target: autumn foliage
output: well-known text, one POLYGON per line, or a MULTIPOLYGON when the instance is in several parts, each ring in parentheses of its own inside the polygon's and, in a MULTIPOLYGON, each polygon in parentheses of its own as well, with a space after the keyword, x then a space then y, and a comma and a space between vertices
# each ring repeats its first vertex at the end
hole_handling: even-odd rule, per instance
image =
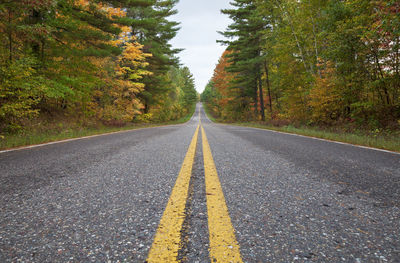
MULTIPOLYGON (((182 105, 174 115, 165 115, 157 120, 164 121, 181 117, 188 112, 193 103, 183 105, 183 97, 195 92, 194 86, 172 85, 175 79, 169 79, 169 72, 174 69, 182 71, 173 55, 177 52, 167 43, 177 33, 176 23, 168 20, 168 16, 174 13, 173 8, 176 2, 170 0, 144 1, 36 0, 20 0, 0 2, 0 133, 7 133, 22 130, 27 123, 39 123, 41 119, 56 116, 63 118, 74 118, 81 124, 97 122, 121 125, 130 122, 141 121, 146 113, 146 121, 154 121, 150 112, 157 110, 167 112, 173 110, 173 106, 182 105), (180 96, 170 97, 170 93, 179 93, 180 96), (159 98, 155 101, 150 101, 146 98, 159 98), (144 12, 138 17, 138 12, 144 12)), ((187 81, 191 81, 191 74, 186 74, 187 81)))
POLYGON ((208 104, 208 107, 215 116, 224 119, 231 119, 231 111, 228 111, 234 102, 233 92, 230 88, 230 83, 233 79, 234 74, 227 72, 226 68, 231 64, 228 61, 228 56, 231 52, 226 50, 222 55, 217 64, 214 70, 213 76, 210 82, 207 86, 203 94, 202 99, 204 101, 208 104))
POLYGON ((222 34, 225 38, 219 41, 227 45, 227 51, 223 54, 212 78, 202 95, 203 99, 215 116, 223 120, 234 121, 257 121, 264 120, 273 124, 285 122, 300 125, 359 127, 374 130, 383 128, 400 130, 400 5, 398 1, 373 1, 361 0, 339 1, 294 1, 290 0, 274 1, 233 0, 231 8, 222 10, 233 21, 222 34))

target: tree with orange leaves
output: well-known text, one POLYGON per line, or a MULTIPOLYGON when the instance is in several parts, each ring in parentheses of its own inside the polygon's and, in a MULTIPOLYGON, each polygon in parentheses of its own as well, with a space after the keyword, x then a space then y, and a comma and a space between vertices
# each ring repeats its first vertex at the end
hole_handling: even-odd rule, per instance
POLYGON ((234 77, 234 75, 226 70, 226 69, 230 64, 228 56, 233 52, 231 51, 225 50, 218 62, 214 71, 213 76, 211 80, 213 84, 219 95, 216 102, 218 108, 218 112, 220 112, 221 117, 224 119, 230 118, 231 114, 230 110, 229 105, 234 99, 233 95, 230 88, 230 84, 234 77))

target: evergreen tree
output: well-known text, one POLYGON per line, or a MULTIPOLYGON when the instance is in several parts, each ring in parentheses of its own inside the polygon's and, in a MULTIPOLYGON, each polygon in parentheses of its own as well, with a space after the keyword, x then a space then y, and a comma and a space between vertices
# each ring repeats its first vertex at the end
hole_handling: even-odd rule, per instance
POLYGON ((136 36, 138 40, 144 47, 144 52, 152 54, 152 57, 148 58, 149 65, 147 69, 154 74, 150 77, 146 77, 142 80, 145 84, 145 90, 140 94, 145 103, 145 112, 148 112, 151 106, 157 104, 170 89, 170 83, 167 74, 171 66, 178 66, 178 59, 174 56, 181 50, 172 48, 169 41, 176 36, 179 23, 167 19, 178 12, 174 8, 179 0, 146 0, 144 1, 136 1, 142 5, 130 9, 127 15, 135 21, 132 24, 132 33, 136 36))
POLYGON ((188 67, 183 67, 180 71, 184 81, 182 88, 184 94, 183 97, 183 103, 184 107, 188 108, 190 107, 197 102, 197 93, 195 89, 195 85, 193 76, 188 67))
POLYGON ((240 88, 241 92, 242 110, 249 108, 252 99, 256 116, 258 115, 258 101, 260 104, 260 111, 261 119, 265 120, 264 109, 264 98, 261 78, 262 74, 263 63, 265 59, 262 52, 263 42, 263 29, 266 25, 262 17, 257 12, 255 1, 251 0, 236 0, 230 4, 236 8, 222 10, 222 13, 228 15, 234 22, 228 26, 227 31, 220 33, 229 39, 225 41, 218 41, 228 45, 228 50, 233 52, 228 56, 231 64, 227 68, 228 72, 236 73, 234 79, 231 84, 233 88, 240 88))

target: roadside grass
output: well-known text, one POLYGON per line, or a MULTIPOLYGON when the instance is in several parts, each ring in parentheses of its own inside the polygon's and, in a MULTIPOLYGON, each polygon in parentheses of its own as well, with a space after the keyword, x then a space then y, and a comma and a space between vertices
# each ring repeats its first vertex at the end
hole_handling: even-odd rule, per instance
POLYGON ((206 109, 206 113, 210 120, 217 123, 256 128, 271 130, 313 137, 334 141, 343 142, 351 144, 370 147, 382 149, 391 151, 400 152, 400 132, 389 133, 377 132, 368 133, 360 130, 353 133, 342 131, 332 131, 320 129, 312 127, 295 127, 290 125, 279 127, 257 122, 240 122, 228 123, 219 121, 212 117, 206 109))
POLYGON ((234 125, 250 127, 265 129, 289 133, 319 138, 334 141, 349 143, 351 144, 365 146, 382 149, 393 151, 400 152, 400 135, 376 134, 372 135, 368 134, 361 134, 345 132, 336 132, 328 131, 310 127, 301 127, 297 128, 289 125, 281 127, 276 127, 263 124, 254 123, 248 122, 250 123, 231 123, 234 125))
POLYGON ((57 141, 88 136, 104 134, 115 132, 132 130, 144 128, 158 127, 158 126, 182 124, 190 120, 195 110, 195 106, 190 109, 189 114, 179 119, 166 122, 152 123, 131 123, 121 127, 114 127, 101 124, 92 125, 92 127, 74 127, 74 125, 68 124, 55 124, 46 128, 45 130, 29 130, 21 132, 17 134, 6 135, 0 136, 0 150, 8 149, 25 146, 57 141), (58 126, 62 126, 66 128, 56 127, 58 126))
POLYGON ((206 104, 202 104, 203 106, 203 108, 207 116, 212 122, 216 122, 217 123, 219 122, 216 118, 211 115, 213 114, 210 114, 208 107, 207 108, 206 104))

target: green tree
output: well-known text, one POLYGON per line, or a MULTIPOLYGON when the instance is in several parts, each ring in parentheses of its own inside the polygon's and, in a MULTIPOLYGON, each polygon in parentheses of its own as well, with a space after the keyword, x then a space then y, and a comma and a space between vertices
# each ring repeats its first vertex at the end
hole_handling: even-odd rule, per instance
POLYGON ((240 95, 245 103, 243 109, 248 108, 252 99, 256 117, 260 112, 261 120, 265 119, 263 88, 261 79, 263 66, 265 58, 262 51, 263 35, 263 29, 267 26, 266 22, 263 18, 257 11, 255 1, 251 0, 236 0, 230 4, 236 8, 230 9, 225 9, 220 12, 227 15, 234 21, 222 34, 230 40, 218 41, 228 45, 228 50, 233 51, 229 56, 231 64, 227 67, 227 71, 235 73, 235 77, 232 83, 232 88, 240 88, 242 91, 240 95), (260 108, 257 107, 260 102, 260 108))
POLYGON ((174 8, 178 0, 146 0, 137 2, 142 3, 142 6, 134 7, 129 9, 128 14, 134 21, 132 24, 132 33, 136 36, 138 40, 144 47, 144 52, 153 54, 148 60, 149 63, 148 70, 153 72, 153 76, 144 78, 145 88, 141 95, 145 105, 145 112, 149 112, 151 106, 156 105, 163 100, 163 96, 169 93, 171 84, 168 78, 167 74, 171 66, 178 66, 178 60, 175 56, 180 50, 172 47, 169 41, 176 36, 179 23, 169 20, 169 17, 177 13, 174 8))
POLYGON ((184 80, 184 82, 182 86, 183 96, 182 101, 183 99, 183 104, 185 108, 189 108, 193 106, 197 101, 197 93, 195 89, 195 85, 193 76, 188 67, 184 67, 180 69, 181 74, 184 80))

